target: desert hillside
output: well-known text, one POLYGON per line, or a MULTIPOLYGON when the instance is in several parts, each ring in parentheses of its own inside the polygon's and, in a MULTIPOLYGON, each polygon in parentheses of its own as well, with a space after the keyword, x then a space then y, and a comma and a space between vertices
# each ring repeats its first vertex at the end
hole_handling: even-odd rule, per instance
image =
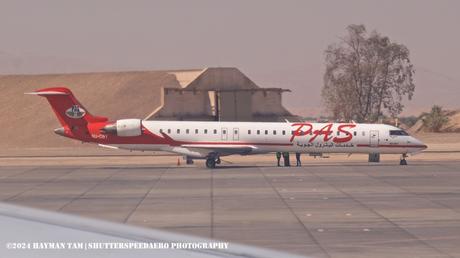
POLYGON ((23 94, 40 88, 65 86, 71 89, 82 104, 94 115, 106 116, 111 119, 130 118, 143 118, 160 104, 160 93, 161 87, 180 87, 179 81, 172 73, 157 71, 148 71, 144 72, 115 72, 70 74, 34 75, 0 75, 0 123, 1 127, 0 142, 0 148, 60 147, 69 147, 81 144, 64 138, 54 134, 53 129, 60 126, 45 98, 23 94))
MULTIPOLYGON (((460 133, 460 110, 457 110, 453 111, 445 111, 444 113, 448 118, 449 119, 448 123, 443 126, 440 131, 440 132, 447 133, 460 133)), ((423 117, 422 117, 408 130, 412 133, 418 133, 429 132, 430 130, 424 125, 423 121, 423 117)))

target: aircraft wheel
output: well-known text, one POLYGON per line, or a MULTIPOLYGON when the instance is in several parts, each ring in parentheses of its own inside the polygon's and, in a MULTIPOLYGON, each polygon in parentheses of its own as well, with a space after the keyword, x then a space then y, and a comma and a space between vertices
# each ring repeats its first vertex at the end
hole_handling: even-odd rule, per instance
POLYGON ((208 158, 206 161, 206 167, 209 168, 215 168, 216 163, 214 158, 208 158))
POLYGON ((222 159, 218 158, 215 163, 217 164, 221 164, 221 160, 222 159))

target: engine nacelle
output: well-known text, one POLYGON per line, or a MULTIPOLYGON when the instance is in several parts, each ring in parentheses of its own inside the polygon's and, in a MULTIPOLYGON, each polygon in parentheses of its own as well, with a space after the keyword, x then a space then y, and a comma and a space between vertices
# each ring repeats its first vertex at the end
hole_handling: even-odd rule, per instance
POLYGON ((120 120, 117 120, 115 124, 107 125, 101 130, 105 133, 116 134, 117 136, 124 137, 129 137, 138 136, 142 135, 142 131, 141 120, 139 119, 124 119, 120 120))

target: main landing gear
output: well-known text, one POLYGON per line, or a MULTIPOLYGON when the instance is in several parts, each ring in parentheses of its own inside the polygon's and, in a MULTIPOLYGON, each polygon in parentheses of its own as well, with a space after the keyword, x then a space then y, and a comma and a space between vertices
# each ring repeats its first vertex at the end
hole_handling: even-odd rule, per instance
POLYGON ((206 160, 206 167, 209 168, 215 168, 216 166, 216 164, 220 164, 221 162, 221 161, 220 157, 208 157, 206 160))
POLYGON ((407 163, 406 159, 408 156, 405 152, 404 155, 403 153, 400 161, 400 165, 407 165, 407 163))

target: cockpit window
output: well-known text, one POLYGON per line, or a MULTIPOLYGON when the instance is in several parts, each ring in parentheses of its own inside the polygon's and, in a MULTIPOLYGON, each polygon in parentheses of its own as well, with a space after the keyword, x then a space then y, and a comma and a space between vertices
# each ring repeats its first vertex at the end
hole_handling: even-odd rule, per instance
POLYGON ((408 136, 409 134, 403 130, 390 130, 390 136, 408 136))

